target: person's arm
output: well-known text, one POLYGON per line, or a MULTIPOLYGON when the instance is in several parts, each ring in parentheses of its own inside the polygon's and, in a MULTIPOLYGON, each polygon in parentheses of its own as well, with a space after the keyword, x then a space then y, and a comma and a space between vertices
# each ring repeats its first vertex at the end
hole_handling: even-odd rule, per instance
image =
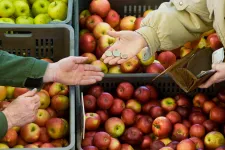
POLYGON ((40 88, 42 85, 42 79, 45 73, 48 63, 44 61, 36 59, 32 57, 22 57, 7 53, 7 52, 0 50, 0 85, 4 85, 6 86, 8 85, 18 87, 36 88, 40 88))
POLYGON ((8 123, 5 115, 3 114, 5 113, 0 112, 0 139, 4 137, 8 129, 8 123))
POLYGON ((199 3, 188 0, 189 2, 183 0, 183 5, 178 4, 181 1, 173 0, 175 1, 162 3, 158 9, 152 12, 145 18, 143 20, 141 24, 141 28, 136 31, 138 33, 142 35, 148 44, 150 48, 152 56, 157 50, 172 50, 179 47, 183 45, 187 42, 197 40, 203 32, 210 31, 213 27, 213 21, 209 19, 209 15, 208 11, 207 6, 203 1, 199 2, 199 3), (186 8, 190 5, 191 8, 186 8), (187 4, 191 2, 192 4, 187 4))

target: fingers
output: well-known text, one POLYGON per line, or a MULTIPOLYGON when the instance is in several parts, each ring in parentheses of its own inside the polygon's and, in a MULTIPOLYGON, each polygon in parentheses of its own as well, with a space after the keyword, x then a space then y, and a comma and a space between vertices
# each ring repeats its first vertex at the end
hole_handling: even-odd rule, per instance
POLYGON ((26 94, 24 94, 20 96, 28 97, 32 97, 36 94, 37 90, 36 88, 32 90, 25 93, 26 94))
POLYGON ((117 58, 112 59, 109 61, 109 65, 113 65, 117 63, 120 59, 119 57, 115 57, 117 58))
POLYGON ((108 31, 107 34, 112 37, 117 38, 119 38, 121 36, 120 32, 110 31, 108 31))
POLYGON ((102 72, 98 72, 90 71, 86 71, 84 75, 87 76, 97 76, 104 77, 104 73, 102 72))
POLYGON ((93 84, 97 82, 95 79, 88 79, 80 81, 80 85, 88 85, 93 84))
POLYGON ((103 77, 101 76, 85 76, 84 75, 83 80, 92 79, 96 80, 97 81, 101 81, 103 77))
POLYGON ((96 66, 92 65, 85 64, 84 66, 84 70, 87 71, 96 71, 97 72, 101 71, 101 68, 96 66))
POLYGON ((81 64, 85 63, 85 60, 86 62, 88 58, 86 57, 78 56, 80 57, 71 56, 69 57, 73 57, 72 58, 75 64, 81 64))
POLYGON ((108 62, 115 58, 116 57, 107 57, 104 59, 104 63, 106 64, 110 63, 108 62))
POLYGON ((214 74, 211 78, 210 77, 208 81, 207 79, 207 82, 199 86, 199 88, 207 88, 211 86, 212 84, 216 83, 217 79, 217 74, 214 74))
POLYGON ((116 63, 121 64, 128 60, 129 59, 121 59, 116 63))

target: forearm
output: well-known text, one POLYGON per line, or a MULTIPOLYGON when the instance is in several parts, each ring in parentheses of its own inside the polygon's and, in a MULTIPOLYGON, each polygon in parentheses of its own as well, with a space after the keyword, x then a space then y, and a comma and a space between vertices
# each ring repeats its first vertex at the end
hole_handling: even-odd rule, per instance
POLYGON ((0 112, 0 139, 4 137, 7 132, 8 128, 8 125, 6 117, 4 114, 5 113, 0 112))
POLYGON ((32 57, 22 57, 10 54, 4 51, 0 51, 0 85, 4 85, 6 86, 8 85, 18 87, 24 87, 31 86, 31 88, 33 88, 32 85, 36 85, 30 82, 34 82, 37 79, 42 79, 43 78, 48 65, 48 63, 44 61, 39 60, 32 57))

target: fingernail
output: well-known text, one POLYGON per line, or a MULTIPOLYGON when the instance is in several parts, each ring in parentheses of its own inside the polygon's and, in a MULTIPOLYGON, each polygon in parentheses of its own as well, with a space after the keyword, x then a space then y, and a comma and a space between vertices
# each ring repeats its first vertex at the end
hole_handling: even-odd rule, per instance
POLYGON ((35 88, 31 91, 37 91, 37 88, 35 88))

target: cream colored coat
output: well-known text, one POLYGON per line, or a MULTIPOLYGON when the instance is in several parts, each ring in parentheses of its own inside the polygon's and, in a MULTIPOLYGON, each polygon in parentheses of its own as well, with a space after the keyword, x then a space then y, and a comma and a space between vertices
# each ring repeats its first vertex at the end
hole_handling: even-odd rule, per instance
POLYGON ((170 2, 166 2, 162 3, 158 9, 152 12, 143 20, 141 24, 142 28, 136 31, 141 34, 146 40, 151 50, 151 55, 159 49, 164 50, 171 50, 179 47, 185 44, 186 42, 193 41, 199 38, 202 33, 210 30, 214 28, 219 36, 219 37, 225 47, 225 0, 171 0, 170 2))

